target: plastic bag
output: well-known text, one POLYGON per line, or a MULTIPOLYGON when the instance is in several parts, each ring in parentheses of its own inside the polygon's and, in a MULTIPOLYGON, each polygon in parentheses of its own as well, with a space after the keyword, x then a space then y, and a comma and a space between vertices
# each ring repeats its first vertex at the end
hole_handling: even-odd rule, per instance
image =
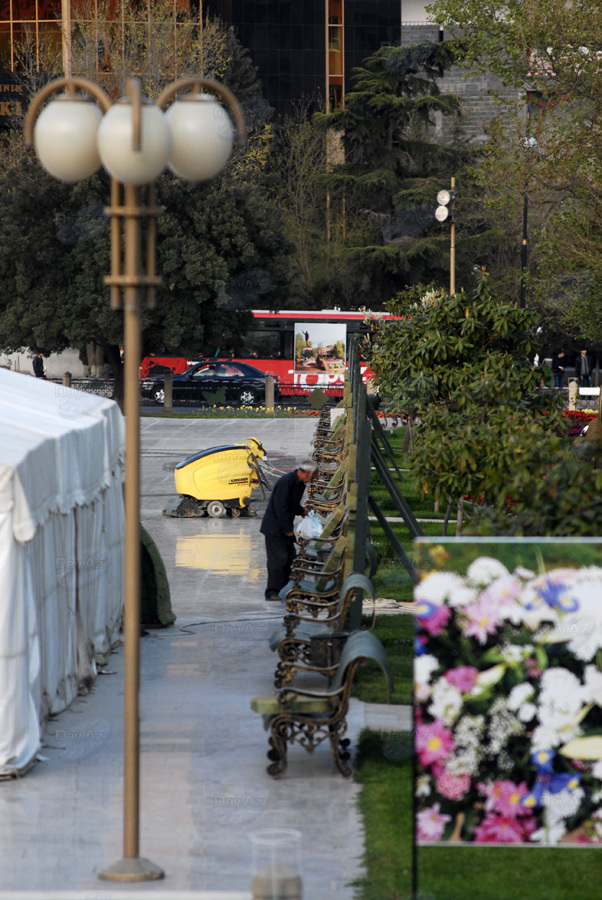
POLYGON ((323 523, 320 517, 314 511, 310 511, 307 516, 303 517, 300 521, 295 524, 294 530, 297 537, 306 540, 311 540, 319 537, 323 529, 323 523))

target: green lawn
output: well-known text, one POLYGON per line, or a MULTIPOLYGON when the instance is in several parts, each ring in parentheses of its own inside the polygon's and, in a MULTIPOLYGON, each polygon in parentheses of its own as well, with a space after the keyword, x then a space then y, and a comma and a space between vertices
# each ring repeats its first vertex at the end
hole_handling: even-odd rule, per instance
MULTIPOLYGON (((385 648, 393 679, 394 691, 391 697, 391 702, 397 704, 411 704, 413 673, 413 650, 414 622, 412 616, 404 614, 398 615, 376 615, 373 630, 385 648)), ((370 663, 363 666, 356 676, 353 695, 365 702, 380 703, 387 703, 387 692, 384 676, 379 666, 375 663, 370 663)), ((371 617, 364 617, 362 625, 367 628, 371 626, 371 617)))
POLYGON ((366 847, 364 862, 367 872, 366 877, 355 882, 358 900, 400 900, 410 895, 412 882, 412 819, 411 734, 386 735, 365 730, 361 735, 358 748, 356 780, 363 786, 358 800, 366 831, 366 847))

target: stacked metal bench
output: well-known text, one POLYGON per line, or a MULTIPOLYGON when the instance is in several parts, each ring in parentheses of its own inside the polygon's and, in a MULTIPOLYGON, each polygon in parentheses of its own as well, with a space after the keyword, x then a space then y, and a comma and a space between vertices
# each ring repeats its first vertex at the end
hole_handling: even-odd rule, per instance
POLYGON ((371 659, 382 668, 390 692, 392 681, 384 649, 374 634, 358 627, 347 629, 352 604, 361 604, 364 593, 374 597, 371 582, 363 572, 353 571, 350 554, 351 537, 348 497, 354 481, 354 455, 352 449, 350 415, 344 410, 332 426, 329 412, 321 417, 316 429, 312 456, 319 465, 319 476, 308 488, 304 505, 326 519, 321 535, 316 540, 302 541, 291 574, 291 580, 281 594, 285 605, 283 623, 270 637, 270 648, 279 656, 275 674, 276 694, 252 699, 252 709, 262 715, 269 734, 268 773, 276 777, 286 770, 288 745, 297 742, 311 753, 324 739, 329 741, 334 762, 343 776, 351 775, 349 740, 345 736, 353 679, 361 663, 371 659))

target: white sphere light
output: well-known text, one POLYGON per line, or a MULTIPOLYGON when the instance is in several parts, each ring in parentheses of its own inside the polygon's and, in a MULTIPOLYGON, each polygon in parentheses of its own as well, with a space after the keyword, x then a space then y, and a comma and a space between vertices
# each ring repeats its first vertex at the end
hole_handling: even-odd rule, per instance
POLYGON ((103 114, 92 100, 79 95, 71 96, 63 94, 45 107, 37 118, 34 129, 34 145, 37 156, 43 167, 58 180, 73 183, 86 179, 100 168, 101 162, 97 147, 97 137, 103 114))
POLYGON ((98 133, 98 147, 103 165, 110 175, 123 184, 140 185, 153 181, 165 168, 172 148, 171 131, 163 113, 155 104, 143 103, 141 107, 141 148, 138 152, 133 149, 132 140, 133 125, 132 118, 132 105, 128 102, 118 102, 111 107, 103 118, 98 133))
POLYGON ((166 114, 173 135, 173 148, 168 164, 170 169, 181 178, 191 181, 201 181, 213 178, 225 167, 232 149, 234 134, 234 128, 230 117, 214 97, 206 94, 194 94, 173 103, 166 114))

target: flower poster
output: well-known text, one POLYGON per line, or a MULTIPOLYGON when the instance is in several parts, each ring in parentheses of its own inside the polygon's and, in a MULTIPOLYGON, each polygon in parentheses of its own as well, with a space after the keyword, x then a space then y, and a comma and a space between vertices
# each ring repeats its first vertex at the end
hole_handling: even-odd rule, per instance
POLYGON ((415 825, 417 842, 422 845, 447 843, 546 846, 602 845, 602 540, 557 539, 420 539, 416 547, 421 580, 413 592, 416 604, 415 695, 415 825))

